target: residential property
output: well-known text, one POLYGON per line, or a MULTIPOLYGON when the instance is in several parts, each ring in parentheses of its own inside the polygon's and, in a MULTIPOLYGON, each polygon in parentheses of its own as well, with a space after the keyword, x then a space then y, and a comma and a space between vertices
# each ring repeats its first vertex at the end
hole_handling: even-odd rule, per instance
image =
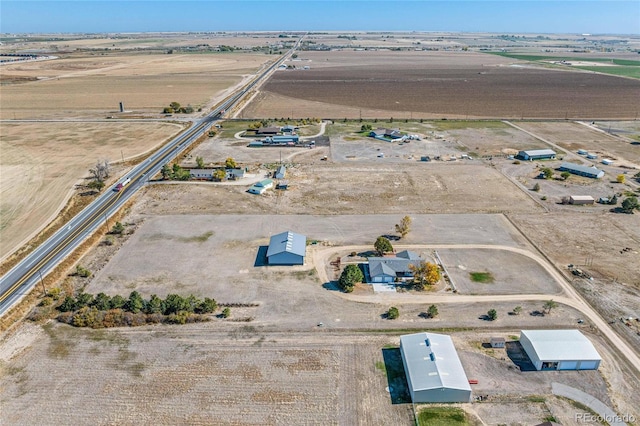
POLYGON ((601 358, 592 343, 578 330, 521 330, 520 343, 537 370, 594 370, 599 368, 601 358))
POLYGON ((595 203, 595 199, 591 196, 587 195, 573 195, 569 197, 569 202, 570 204, 579 205, 588 205, 593 204, 595 203))
POLYGON ((405 250, 401 252, 397 253, 395 257, 370 257, 368 260, 369 282, 376 283, 391 283, 397 280, 404 280, 413 278, 413 273, 410 268, 410 265, 417 266, 424 260, 415 252, 405 250))
POLYGON ((402 135, 399 129, 377 128, 379 129, 372 130, 368 135, 377 139, 388 141, 388 140, 401 139, 402 135))
POLYGON ((276 184, 276 189, 281 190, 287 190, 289 185, 288 181, 284 180, 282 180, 276 184))
POLYGON ((295 133, 299 128, 295 126, 291 125, 287 125, 283 127, 281 127, 281 131, 284 133, 295 133))
POLYGON ((260 195, 262 194, 274 186, 273 180, 269 179, 265 179, 261 181, 256 183, 248 189, 248 192, 254 194, 260 195))
POLYGON ((286 176, 286 168, 284 165, 280 165, 274 174, 274 177, 277 179, 284 179, 286 176))
POLYGON ((493 348, 505 348, 505 343, 506 345, 505 339, 501 337, 492 337, 490 340, 490 346, 493 348))
POLYGON ((469 382, 451 338, 447 335, 424 332, 400 336, 400 350, 410 392, 413 403, 452 403, 457 402, 466 403, 470 401, 471 393, 469 382))
POLYGON ((226 179, 233 180, 241 179, 244 178, 245 174, 245 170, 241 168, 236 168, 232 169, 227 169, 226 172, 226 179))
POLYGON ((191 179, 202 180, 212 180, 215 169, 190 169, 190 177, 191 179))
POLYGON ((548 159, 556 159, 556 152, 550 149, 540 149, 538 150, 529 150, 519 151, 516 158, 527 161, 539 160, 548 159))
POLYGON ((580 165, 572 163, 565 162, 561 164, 559 171, 567 171, 574 174, 591 178, 596 178, 598 179, 604 177, 604 171, 598 169, 594 166, 588 166, 580 165))
POLYGON ((271 237, 267 253, 268 265, 303 265, 306 252, 306 236, 289 231, 287 231, 271 237))

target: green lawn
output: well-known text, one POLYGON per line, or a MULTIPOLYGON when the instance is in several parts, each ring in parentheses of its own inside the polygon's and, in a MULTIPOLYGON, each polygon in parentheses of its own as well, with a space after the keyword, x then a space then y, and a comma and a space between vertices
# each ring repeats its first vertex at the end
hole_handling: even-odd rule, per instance
POLYGON ((429 408, 425 408, 420 411, 418 415, 418 426, 464 426, 469 425, 466 414, 462 409, 453 407, 431 407, 429 408))
POLYGON ((486 283, 492 283, 494 280, 494 278, 490 272, 470 272, 470 277, 473 282, 486 283))

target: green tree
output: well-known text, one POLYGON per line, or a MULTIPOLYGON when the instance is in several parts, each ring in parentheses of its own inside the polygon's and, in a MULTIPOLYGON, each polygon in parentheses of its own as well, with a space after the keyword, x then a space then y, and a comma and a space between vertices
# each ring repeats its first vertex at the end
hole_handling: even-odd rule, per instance
POLYGON ((50 289, 49 289, 47 293, 47 296, 52 298, 55 301, 59 300, 59 299, 61 295, 61 290, 59 287, 55 287, 50 289))
POLYGON ((230 169, 238 168, 237 167, 237 165, 234 159, 230 157, 225 160, 225 168, 230 169))
POLYGON ((571 173, 567 171, 563 171, 561 174, 561 178, 564 180, 567 180, 571 175, 571 173))
POLYGON ((196 313, 202 314, 211 313, 215 312, 217 309, 217 302, 213 299, 205 297, 203 301, 201 301, 196 309, 196 313))
POLYGON ((224 169, 217 169, 213 174, 213 179, 217 181, 223 181, 226 177, 226 173, 224 169))
POLYGON ((399 311, 397 307, 390 307, 386 314, 387 319, 393 320, 398 318, 400 314, 399 315, 399 311))
POLYGON ((553 176, 554 171, 550 168, 542 168, 541 171, 546 179, 551 179, 553 176))
POLYGON ((124 225, 120 222, 118 220, 112 228, 111 233, 114 234, 122 234, 124 231, 124 225))
POLYGON ((164 311, 163 302, 157 295, 153 294, 152 294, 149 300, 146 302, 145 307, 145 313, 150 314, 154 314, 161 313, 164 311))
POLYGON ((76 300, 74 297, 70 296, 66 296, 62 303, 58 308, 59 311, 64 312, 70 312, 75 311, 76 307, 76 300))
POLYGON ((166 315, 175 314, 181 311, 188 311, 188 305, 184 298, 176 294, 169 294, 164 302, 165 309, 163 313, 166 315))
POLYGON ((225 307, 222 312, 222 317, 224 318, 228 318, 231 314, 231 312, 229 307, 225 307))
POLYGON ((352 292, 356 283, 364 282, 364 276, 361 270, 358 265, 352 264, 348 264, 344 269, 339 279, 338 284, 341 289, 346 292, 352 292))
POLYGON ((551 300, 547 301, 546 301, 543 306, 543 310, 545 310, 547 314, 550 314, 552 309, 558 307, 558 305, 555 301, 551 300))
POLYGON ((76 309, 91 305, 95 297, 91 294, 82 292, 82 293, 78 294, 76 298, 76 309))
POLYGON ((171 102, 169 106, 173 111, 178 111, 182 108, 181 107, 180 103, 173 101, 175 102, 171 102))
POLYGON ((203 157, 199 156, 196 156, 196 160, 197 168, 199 169, 203 169, 205 165, 205 163, 203 157))
POLYGON ((498 316, 497 311, 494 309, 490 309, 487 313, 487 317, 492 321, 496 320, 498 316))
POLYGON ((92 306, 101 311, 106 311, 110 309, 111 309, 111 297, 102 292, 96 295, 92 303, 92 306))
POLYGON ((162 178, 163 180, 167 180, 171 179, 172 174, 171 172, 171 168, 167 165, 169 164, 164 164, 161 170, 162 178))
POLYGON ((120 295, 116 295, 111 298, 111 309, 122 309, 127 301, 120 295))
POLYGON ((538 192, 539 192, 541 188, 540 187, 539 183, 536 183, 533 188, 533 191, 538 192))
POLYGON ((428 318, 435 318, 438 314, 439 313, 437 308, 436 305, 430 305, 427 311, 428 318))
POLYGON ((361 127, 361 132, 368 132, 372 130, 372 125, 370 124, 363 124, 361 127))
POLYGON ((145 305, 145 301, 137 291, 132 291, 130 294, 128 299, 125 304, 124 309, 129 312, 134 313, 139 313, 144 309, 145 305))
POLYGON ((96 190, 99 191, 103 189, 105 185, 106 184, 102 181, 98 180, 93 180, 86 186, 90 189, 96 190))
POLYGON ((621 205, 621 208, 624 213, 628 213, 633 214, 634 209, 635 210, 640 210, 640 205, 636 196, 630 196, 623 201, 621 205))
POLYGON ((374 244, 374 248, 376 251, 380 256, 384 255, 385 252, 393 252, 393 247, 388 239, 382 236, 378 237, 374 244))
POLYGON ((401 219, 400 223, 395 225, 396 232, 400 234, 402 239, 403 238, 410 232, 410 229, 412 221, 411 217, 407 216, 405 216, 401 219))
POLYGON ((93 274, 89 270, 80 265, 77 265, 76 268, 75 274, 81 277, 86 278, 90 277, 93 274))
POLYGON ((522 313, 522 308, 521 306, 517 306, 513 309, 513 313, 516 315, 520 315, 521 311, 522 313))

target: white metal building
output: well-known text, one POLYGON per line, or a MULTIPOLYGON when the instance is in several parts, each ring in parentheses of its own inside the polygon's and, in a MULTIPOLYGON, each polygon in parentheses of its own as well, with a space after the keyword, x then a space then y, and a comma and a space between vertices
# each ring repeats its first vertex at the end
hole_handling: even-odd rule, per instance
POLYGON ((522 330, 519 341, 537 370, 597 370, 602 359, 590 340, 578 330, 522 330))
POLYGON ((468 379, 460 361, 450 336, 439 334, 424 332, 400 336, 400 349, 411 396, 414 403, 437 403, 470 402, 471 390, 468 379))
POLYGON ((306 236, 288 231, 287 231, 271 237, 267 253, 268 265, 303 265, 306 252, 306 236))

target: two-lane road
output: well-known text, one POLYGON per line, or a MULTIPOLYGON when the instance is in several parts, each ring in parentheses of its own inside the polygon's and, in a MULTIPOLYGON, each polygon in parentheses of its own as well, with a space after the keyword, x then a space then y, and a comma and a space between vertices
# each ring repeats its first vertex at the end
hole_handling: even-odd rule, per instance
POLYGON ((51 271, 115 213, 143 186, 150 177, 159 173, 162 167, 176 157, 210 128, 211 124, 220 118, 226 110, 230 109, 255 86, 263 81, 286 59, 297 49, 304 36, 292 48, 252 81, 237 91, 208 115, 197 121, 188 129, 176 137, 142 163, 136 166, 117 182, 122 182, 130 178, 130 182, 119 191, 114 191, 112 187, 106 189, 101 195, 57 232, 15 266, 10 271, 0 278, 0 315, 2 315, 33 288, 41 278, 51 271))

